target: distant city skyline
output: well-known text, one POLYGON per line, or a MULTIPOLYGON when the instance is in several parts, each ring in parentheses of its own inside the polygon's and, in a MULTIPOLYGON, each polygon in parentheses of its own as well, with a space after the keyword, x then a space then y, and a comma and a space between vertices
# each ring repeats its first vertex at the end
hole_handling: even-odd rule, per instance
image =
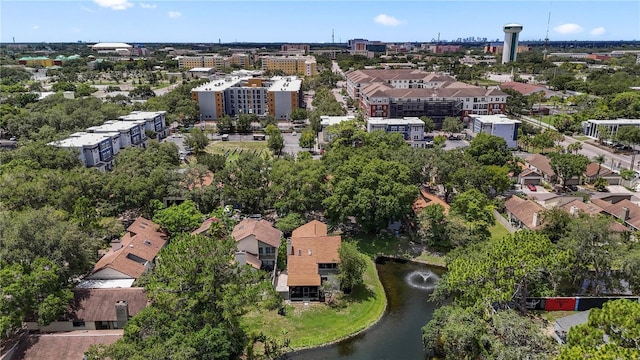
POLYGON ((518 23, 523 25, 520 41, 537 41, 546 38, 549 11, 551 15, 548 29, 550 41, 607 41, 640 39, 640 1, 427 1, 249 1, 151 1, 107 0, 59 1, 3 0, 0 4, 0 42, 5 43, 18 42, 125 42, 133 44, 149 42, 186 43, 278 42, 303 43, 332 43, 332 33, 336 43, 358 38, 388 42, 429 42, 433 39, 452 41, 468 38, 485 38, 488 43, 505 38, 501 28, 508 23, 518 23))

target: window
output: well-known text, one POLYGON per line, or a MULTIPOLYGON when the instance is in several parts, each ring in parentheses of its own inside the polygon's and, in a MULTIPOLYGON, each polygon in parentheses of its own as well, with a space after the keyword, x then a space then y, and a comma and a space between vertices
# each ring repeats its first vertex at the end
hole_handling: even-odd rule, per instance
POLYGON ((85 327, 85 322, 83 321, 73 321, 73 327, 85 327))

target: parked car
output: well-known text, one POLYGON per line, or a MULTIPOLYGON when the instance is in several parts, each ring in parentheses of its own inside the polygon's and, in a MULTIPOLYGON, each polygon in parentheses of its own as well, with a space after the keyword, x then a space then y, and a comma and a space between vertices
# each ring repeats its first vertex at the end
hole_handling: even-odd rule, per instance
POLYGON ((578 186, 574 185, 569 185, 567 186, 571 191, 575 192, 578 191, 578 186))
POLYGON ((531 191, 537 191, 537 189, 535 185, 531 184, 526 184, 527 188, 531 191))

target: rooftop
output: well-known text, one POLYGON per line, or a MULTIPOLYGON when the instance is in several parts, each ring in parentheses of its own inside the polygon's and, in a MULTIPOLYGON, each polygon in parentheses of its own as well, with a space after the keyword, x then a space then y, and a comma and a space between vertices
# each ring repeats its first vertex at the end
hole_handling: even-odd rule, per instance
POLYGON ((118 301, 126 301, 128 307, 129 315, 134 316, 147 306, 147 297, 144 288, 137 288, 122 288, 100 289, 73 289, 74 297, 73 304, 70 310, 70 316, 72 320, 81 320, 89 322, 96 321, 117 321, 115 305, 118 301))
POLYGON ((640 126, 640 119, 615 119, 603 120, 589 119, 588 122, 595 123, 599 125, 631 125, 640 126))
POLYGON ((146 120, 141 120, 132 120, 128 121, 118 120, 111 120, 106 122, 101 125, 87 128, 88 132, 102 133, 107 132, 116 132, 127 131, 139 125, 144 125, 146 120))
POLYGON ((353 120, 356 118, 353 116, 321 116, 321 124, 324 126, 329 126, 338 124, 344 121, 353 120))
POLYGON ((100 330, 98 331, 74 331, 61 333, 45 334, 34 334, 30 335, 23 345, 27 348, 22 352, 20 352, 18 357, 24 360, 63 359, 82 359, 85 353, 92 344, 103 344, 108 345, 112 344, 122 337, 123 330, 100 330))
POLYGON ((387 118, 370 118, 367 122, 373 125, 424 125, 424 122, 420 119, 416 117, 405 117, 401 119, 387 118))
POLYGON ((81 133, 76 133, 65 139, 58 141, 50 142, 49 145, 66 148, 80 148, 85 147, 96 146, 102 142, 106 140, 110 140, 114 135, 118 135, 120 134, 115 132, 111 133, 89 133, 79 132, 81 133))
POLYGON ((501 114, 487 115, 477 115, 473 114, 468 116, 478 120, 483 123, 500 124, 520 124, 521 121, 509 118, 505 115, 501 114))
POLYGON ((282 232, 274 228, 270 222, 265 220, 258 220, 250 218, 246 218, 235 226, 232 232, 232 236, 236 241, 240 241, 251 235, 255 236, 257 240, 277 248, 280 246, 282 236, 282 232))
POLYGON ((156 116, 166 114, 166 111, 134 111, 130 113, 130 114, 118 117, 118 119, 123 120, 129 121, 134 120, 142 120, 155 118, 156 116))
POLYGON ((268 90, 269 91, 299 91, 301 88, 302 80, 295 76, 286 76, 282 77, 274 77, 271 79, 272 83, 268 90))
POLYGON ((248 76, 230 76, 223 79, 218 79, 205 84, 199 86, 191 90, 195 92, 216 91, 222 91, 226 89, 239 84, 244 81, 246 81, 252 77, 248 76))

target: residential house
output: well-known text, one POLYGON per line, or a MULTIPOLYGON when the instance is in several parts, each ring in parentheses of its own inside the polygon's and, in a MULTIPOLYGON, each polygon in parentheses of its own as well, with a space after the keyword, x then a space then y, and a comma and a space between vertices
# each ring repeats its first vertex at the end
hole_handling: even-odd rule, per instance
POLYGON ((510 89, 515 91, 523 95, 527 96, 536 93, 542 93, 547 99, 553 96, 557 96, 557 93, 547 88, 546 86, 542 85, 531 84, 518 82, 505 82, 500 84, 500 90, 510 89))
POLYGON ((112 243, 112 248, 108 253, 98 260, 90 274, 84 278, 90 280, 133 279, 137 279, 145 272, 153 266, 153 262, 156 256, 167 243, 167 235, 159 229, 159 225, 142 217, 138 217, 127 229, 125 235, 118 241, 112 243))
POLYGON ((148 301, 144 288, 113 288, 109 289, 73 289, 74 298, 66 314, 59 320, 45 326, 40 326, 35 322, 26 322, 27 329, 48 332, 53 332, 79 330, 101 330, 122 329, 130 318, 134 316, 147 306, 148 301))
POLYGON ((635 231, 640 230, 640 206, 639 206, 627 199, 625 199, 615 202, 611 202, 601 199, 592 199, 592 203, 602 208, 606 214, 610 215, 622 222, 629 228, 635 231))
POLYGON ((277 259, 277 252, 281 242, 282 236, 282 232, 274 228, 270 222, 265 220, 258 220, 250 218, 245 218, 235 226, 232 232, 232 237, 236 240, 238 252, 235 259, 240 262, 244 261, 255 268, 260 268, 270 270, 274 269, 277 259))
POLYGON ((28 348, 24 350, 20 358, 24 360, 61 359, 83 359, 85 353, 91 345, 95 345, 99 344, 108 345, 115 343, 118 339, 122 338, 122 330, 111 330, 91 333, 84 331, 72 331, 63 333, 43 334, 37 333, 29 334, 26 340, 28 348))
POLYGON ((541 218, 542 214, 546 209, 539 204, 533 201, 523 199, 517 196, 512 196, 506 200, 504 205, 506 214, 508 219, 515 228, 521 229, 536 230, 541 226, 541 218))
POLYGON ((192 235, 206 235, 210 229, 213 223, 218 222, 217 218, 213 217, 208 219, 207 219, 202 223, 200 227, 196 229, 191 232, 192 235))
POLYGON ((327 236, 327 224, 314 220, 292 231, 292 238, 287 243, 287 280, 288 296, 290 300, 301 300, 305 301, 322 300, 323 296, 321 289, 322 283, 337 275, 339 260, 338 250, 341 244, 341 236, 327 236))
POLYGON ((542 176, 543 180, 549 183, 554 183, 557 181, 557 177, 555 173, 552 169, 550 163, 550 159, 544 155, 538 154, 534 154, 526 160, 528 168, 533 170, 537 172, 542 176))
POLYGON ((411 206, 413 210, 416 215, 420 212, 425 208, 432 205, 437 204, 441 205, 444 209, 444 213, 447 214, 450 208, 450 205, 440 198, 434 194, 430 193, 426 188, 420 187, 420 192, 418 196, 411 206))
POLYGON ((620 184, 621 180, 621 176, 615 173, 608 168, 593 162, 588 165, 584 174, 585 182, 590 184, 594 182, 598 178, 603 178, 607 181, 609 185, 616 185, 620 184))
MULTIPOLYGON (((575 217, 579 216, 580 213, 584 213, 590 216, 604 215, 606 213, 604 209, 595 203, 591 202, 586 203, 580 199, 576 199, 565 204, 559 207, 559 208, 568 212, 571 216, 575 217)), ((610 230, 616 233, 620 233, 629 231, 629 229, 615 220, 610 226, 610 230)))
POLYGON ((543 177, 538 171, 531 168, 526 168, 518 174, 517 183, 524 186, 528 184, 538 185, 542 183, 543 177))

